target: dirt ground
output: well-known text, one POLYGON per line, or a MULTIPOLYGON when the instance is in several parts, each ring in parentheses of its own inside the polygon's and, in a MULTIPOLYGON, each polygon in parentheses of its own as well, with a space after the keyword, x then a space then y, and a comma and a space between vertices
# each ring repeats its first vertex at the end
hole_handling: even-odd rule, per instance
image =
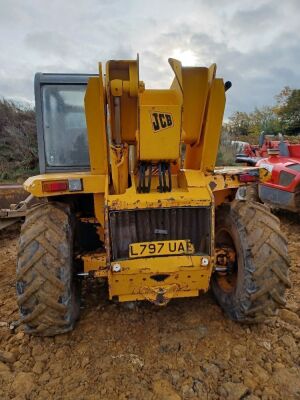
POLYGON ((299 355, 300 331, 300 220, 284 213, 281 217, 283 231, 287 234, 292 265, 290 274, 293 285, 287 296, 288 301, 285 309, 281 310, 279 316, 266 325, 252 326, 243 326, 228 320, 216 303, 211 293, 198 298, 173 301, 165 308, 157 308, 145 302, 132 307, 113 304, 105 300, 105 288, 98 283, 86 281, 81 318, 73 332, 53 338, 39 338, 26 336, 22 331, 13 333, 9 329, 9 323, 18 318, 14 286, 16 249, 19 229, 10 227, 0 235, 0 399, 40 399, 86 400, 111 399, 131 400, 230 399, 300 399, 300 359, 299 355))

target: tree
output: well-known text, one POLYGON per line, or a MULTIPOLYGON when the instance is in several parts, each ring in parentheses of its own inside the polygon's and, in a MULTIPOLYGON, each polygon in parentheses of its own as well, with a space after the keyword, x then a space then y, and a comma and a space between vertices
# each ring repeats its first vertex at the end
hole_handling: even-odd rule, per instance
POLYGON ((227 125, 227 129, 231 135, 236 136, 244 135, 248 135, 249 131, 250 124, 250 120, 249 115, 245 112, 241 112, 237 111, 230 117, 229 118, 229 122, 227 125))
POLYGON ((247 140, 256 140, 260 133, 263 131, 268 134, 275 135, 281 132, 287 135, 293 135, 300 134, 300 89, 292 89, 286 85, 279 94, 275 96, 276 102, 276 106, 265 106, 261 108, 256 108, 253 112, 249 113, 236 111, 229 119, 228 123, 224 125, 224 130, 234 137, 248 136, 247 140))
POLYGON ((256 108, 252 113, 239 112, 235 112, 229 119, 229 123, 225 125, 224 129, 233 136, 239 137, 240 136, 249 136, 249 135, 257 137, 263 131, 269 134, 277 134, 280 130, 280 125, 278 117, 274 111, 272 107, 264 107, 260 109, 256 108))
POLYGON ((11 102, 4 100, 0 101, 0 179, 15 179, 18 177, 24 177, 31 174, 28 172, 37 168, 38 162, 37 142, 36 135, 35 113, 34 110, 21 108, 11 102))
POLYGON ((265 106, 260 109, 256 108, 254 112, 250 113, 249 117, 250 121, 249 130, 249 134, 254 134, 252 135, 258 136, 263 131, 268 134, 277 134, 281 131, 280 123, 277 116, 272 107, 265 106))
POLYGON ((285 86, 278 95, 275 96, 275 97, 277 104, 274 108, 275 113, 278 110, 282 107, 286 105, 287 100, 291 94, 292 93, 292 89, 288 86, 285 86))
POLYGON ((288 87, 285 87, 276 98, 277 100, 277 104, 274 110, 278 116, 283 133, 290 135, 295 135, 300 134, 300 89, 292 89, 288 87))

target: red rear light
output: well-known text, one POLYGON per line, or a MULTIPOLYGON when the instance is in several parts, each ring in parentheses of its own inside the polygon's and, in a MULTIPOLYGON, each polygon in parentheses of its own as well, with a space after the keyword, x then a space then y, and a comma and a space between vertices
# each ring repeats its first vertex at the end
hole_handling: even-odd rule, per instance
POLYGON ((247 174, 240 174, 239 177, 239 181, 242 182, 246 183, 249 182, 254 182, 258 180, 258 176, 252 175, 245 173, 247 174))
POLYGON ((56 192, 67 191, 68 189, 68 181, 45 181, 47 182, 42 182, 42 187, 44 192, 56 192))

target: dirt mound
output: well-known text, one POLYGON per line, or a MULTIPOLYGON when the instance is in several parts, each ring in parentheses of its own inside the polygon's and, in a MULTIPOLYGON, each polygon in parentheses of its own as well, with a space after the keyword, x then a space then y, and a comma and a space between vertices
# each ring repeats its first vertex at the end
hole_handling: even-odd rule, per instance
POLYGON ((18 318, 14 286, 16 250, 18 231, 13 229, 0 232, 0 399, 64 399, 69 400, 128 399, 132 400, 149 399, 169 400, 192 399, 245 399, 249 400, 264 399, 300 399, 300 379, 299 356, 300 328, 300 223, 287 215, 281 215, 283 231, 287 234, 292 262, 291 277, 294 286, 288 293, 288 302, 286 308, 280 311, 280 315, 267 325, 249 326, 236 324, 226 318, 210 293, 199 298, 172 301, 166 308, 157 308, 147 303, 135 305, 118 305, 106 301, 105 287, 95 281, 87 281, 84 286, 82 316, 73 332, 53 338, 43 338, 29 337, 21 332, 11 333, 8 327, 10 321, 18 318))

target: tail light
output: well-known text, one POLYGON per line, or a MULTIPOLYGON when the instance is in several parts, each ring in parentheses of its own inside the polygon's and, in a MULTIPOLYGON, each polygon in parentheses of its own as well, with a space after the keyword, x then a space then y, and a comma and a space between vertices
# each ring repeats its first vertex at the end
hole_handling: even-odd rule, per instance
POLYGON ((42 188, 44 192, 56 192, 67 191, 68 189, 68 181, 66 180, 62 180, 64 181, 48 181, 42 182, 42 188))
POLYGON ((46 181, 42 182, 42 187, 44 192, 61 192, 65 191, 74 192, 78 192, 83 190, 83 186, 82 179, 72 178, 73 179, 64 180, 46 181))

